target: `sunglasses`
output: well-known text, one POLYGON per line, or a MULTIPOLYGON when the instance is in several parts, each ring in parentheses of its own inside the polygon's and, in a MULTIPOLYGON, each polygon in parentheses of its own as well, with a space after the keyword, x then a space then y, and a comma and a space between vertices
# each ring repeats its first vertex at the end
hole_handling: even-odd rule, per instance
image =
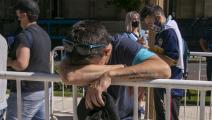
POLYGON ((70 53, 74 51, 72 50, 76 50, 77 53, 84 56, 94 54, 94 49, 101 48, 107 46, 104 44, 101 45, 97 44, 82 44, 75 42, 64 39, 63 38, 63 43, 64 49, 65 51, 70 53))

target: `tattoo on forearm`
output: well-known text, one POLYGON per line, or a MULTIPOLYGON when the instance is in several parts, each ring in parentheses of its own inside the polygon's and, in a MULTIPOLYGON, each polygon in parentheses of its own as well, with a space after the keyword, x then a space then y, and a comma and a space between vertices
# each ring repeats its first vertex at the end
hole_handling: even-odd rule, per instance
POLYGON ((127 77, 129 79, 134 80, 138 79, 149 80, 161 78, 163 77, 157 73, 148 71, 143 71, 140 73, 136 72, 136 71, 132 69, 129 71, 133 71, 129 74, 124 74, 113 76, 116 77, 127 77))

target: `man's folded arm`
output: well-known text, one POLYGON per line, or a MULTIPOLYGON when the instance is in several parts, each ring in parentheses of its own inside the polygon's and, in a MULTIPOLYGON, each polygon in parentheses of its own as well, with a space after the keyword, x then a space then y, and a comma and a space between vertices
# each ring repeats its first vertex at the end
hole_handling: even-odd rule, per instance
POLYGON ((116 80, 117 81, 122 80, 120 81, 127 80, 131 81, 134 80, 145 80, 160 79, 158 78, 165 79, 170 78, 171 74, 171 71, 169 65, 162 60, 157 56, 156 55, 149 58, 143 62, 129 67, 117 69, 112 70, 108 72, 109 76, 113 77, 112 78, 112 80, 116 80))
POLYGON ((87 85, 93 81, 97 80, 100 76, 104 74, 104 73, 114 69, 122 68, 125 66, 123 65, 96 65, 92 64, 88 65, 71 65, 67 60, 63 60, 60 65, 60 75, 63 81, 67 84, 85 85, 87 85))
POLYGON ((122 80, 120 81, 129 80, 141 80, 139 79, 148 80, 160 78, 169 78, 171 75, 170 67, 162 60, 157 56, 156 55, 149 58, 141 63, 128 67, 123 68, 125 67, 122 65, 89 65, 75 66, 70 64, 69 65, 67 61, 63 61, 61 64, 60 69, 60 74, 64 82, 68 84, 87 85, 93 81, 97 80, 100 76, 104 74, 108 74, 112 79, 117 81, 122 80))

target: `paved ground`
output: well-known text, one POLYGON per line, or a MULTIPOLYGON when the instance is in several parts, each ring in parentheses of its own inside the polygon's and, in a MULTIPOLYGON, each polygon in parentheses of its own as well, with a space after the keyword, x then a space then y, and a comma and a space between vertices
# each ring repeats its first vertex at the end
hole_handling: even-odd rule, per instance
MULTIPOLYGON (((54 101, 54 105, 55 115, 57 116, 58 120, 72 120, 73 113, 72 106, 72 98, 70 97, 65 97, 64 102, 63 104, 62 102, 62 98, 60 97, 55 97, 54 101)), ((184 107, 183 105, 180 109, 180 120, 199 120, 199 108, 195 106, 186 106, 186 109, 184 109, 184 107), (185 114, 184 113, 185 110, 185 114)), ((198 67, 199 67, 197 63, 190 63, 189 66, 189 74, 188 79, 191 80, 197 80, 198 78, 198 72, 199 74, 198 67)), ((205 116, 205 120, 212 120, 212 112, 210 112, 210 107, 206 107, 205 109, 206 111, 205 116)), ((201 68, 202 68, 201 78, 202 80, 206 80, 206 76, 205 74, 206 70, 205 68, 205 64, 203 64, 201 68)))
MULTIPOLYGON (((199 64, 197 63, 189 63, 188 68, 189 73, 188 74, 188 79, 191 80, 197 80, 198 78, 199 73, 199 69, 197 68, 199 68, 199 64)), ((206 64, 203 62, 201 66, 201 80, 206 80, 207 79, 206 72, 206 64)))
MULTIPOLYGON (((72 105, 73 100, 72 97, 64 97, 64 101, 63 102, 62 97, 54 97, 54 106, 53 104, 54 110, 54 114, 58 119, 59 120, 72 120, 73 113, 73 109, 72 109, 73 107, 73 103, 72 105)), ((80 98, 77 100, 80 101, 80 98)))

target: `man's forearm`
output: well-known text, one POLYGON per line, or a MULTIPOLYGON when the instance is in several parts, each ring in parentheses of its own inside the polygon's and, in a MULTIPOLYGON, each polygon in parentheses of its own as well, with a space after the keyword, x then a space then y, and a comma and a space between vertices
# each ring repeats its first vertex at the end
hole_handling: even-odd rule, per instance
POLYGON ((26 69, 26 67, 21 65, 21 63, 16 60, 14 60, 8 59, 7 64, 7 66, 12 68, 17 71, 24 71, 22 70, 26 69))
POLYGON ((169 78, 171 74, 170 67, 163 61, 158 58, 154 58, 149 60, 148 60, 144 62, 143 63, 128 67, 124 68, 123 68, 112 70, 108 72, 109 76, 111 76, 112 80, 118 81, 129 80, 150 80, 160 78, 169 78))
POLYGON ((60 74, 63 80, 66 84, 73 84, 82 85, 86 85, 91 82, 97 79, 103 74, 108 71, 119 68, 123 67, 123 65, 92 65, 74 66, 66 63, 62 63, 60 67, 60 74))

